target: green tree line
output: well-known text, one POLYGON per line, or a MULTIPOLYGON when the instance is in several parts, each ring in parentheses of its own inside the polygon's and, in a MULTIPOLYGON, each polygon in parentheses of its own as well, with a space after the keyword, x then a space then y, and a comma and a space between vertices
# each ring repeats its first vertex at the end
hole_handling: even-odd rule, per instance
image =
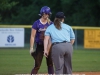
POLYGON ((56 12, 61 11, 63 11, 64 12, 66 17, 65 22, 70 25, 73 26, 94 26, 99 27, 100 25, 100 0, 0 0, 0 24, 9 24, 13 25, 15 24, 19 25, 17 24, 27 25, 27 24, 29 25, 33 23, 33 22, 39 18, 39 16, 38 15, 42 6, 49 6, 51 9, 52 13, 51 17, 50 17, 52 21, 54 20, 56 12))

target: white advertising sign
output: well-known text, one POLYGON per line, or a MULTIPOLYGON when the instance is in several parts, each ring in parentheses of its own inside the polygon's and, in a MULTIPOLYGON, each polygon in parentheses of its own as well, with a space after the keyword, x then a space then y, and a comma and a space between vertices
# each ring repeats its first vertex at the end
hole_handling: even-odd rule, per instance
POLYGON ((0 28, 0 47, 24 47, 24 28, 0 28))

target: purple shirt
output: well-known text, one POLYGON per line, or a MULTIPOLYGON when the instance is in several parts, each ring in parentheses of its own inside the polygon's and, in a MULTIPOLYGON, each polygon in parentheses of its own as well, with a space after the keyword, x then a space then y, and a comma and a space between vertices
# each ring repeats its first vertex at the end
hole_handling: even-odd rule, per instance
POLYGON ((40 22, 40 18, 39 20, 35 21, 32 26, 32 28, 36 30, 35 42, 38 43, 43 43, 44 37, 44 33, 47 27, 53 23, 52 21, 50 24, 46 23, 47 24, 43 24, 40 22))

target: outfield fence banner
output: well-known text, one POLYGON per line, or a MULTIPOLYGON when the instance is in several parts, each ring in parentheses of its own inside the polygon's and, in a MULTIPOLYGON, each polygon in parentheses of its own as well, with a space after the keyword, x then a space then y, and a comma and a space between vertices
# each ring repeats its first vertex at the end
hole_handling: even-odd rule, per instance
POLYGON ((24 28, 0 28, 0 47, 24 47, 24 28))
MULTIPOLYGON (((0 25, 0 45, 1 49, 3 47, 21 47, 28 48, 29 50, 30 46, 30 41, 31 31, 32 25, 0 25), (14 42, 13 40, 14 37, 14 42)), ((100 27, 96 27, 80 26, 70 26, 73 28, 75 35, 75 43, 73 45, 73 49, 77 50, 80 49, 84 50, 85 49, 96 49, 100 50, 100 27)))
POLYGON ((84 32, 84 48, 95 48, 96 50, 96 48, 100 49, 100 30, 98 29, 93 29, 95 30, 89 29, 85 29, 84 32))

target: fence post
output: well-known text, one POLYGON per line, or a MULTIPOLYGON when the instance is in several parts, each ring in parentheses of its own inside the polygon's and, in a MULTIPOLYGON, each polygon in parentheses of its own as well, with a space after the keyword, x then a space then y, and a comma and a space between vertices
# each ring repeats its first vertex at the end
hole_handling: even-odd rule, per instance
POLYGON ((77 49, 77 29, 75 29, 75 49, 77 49))

